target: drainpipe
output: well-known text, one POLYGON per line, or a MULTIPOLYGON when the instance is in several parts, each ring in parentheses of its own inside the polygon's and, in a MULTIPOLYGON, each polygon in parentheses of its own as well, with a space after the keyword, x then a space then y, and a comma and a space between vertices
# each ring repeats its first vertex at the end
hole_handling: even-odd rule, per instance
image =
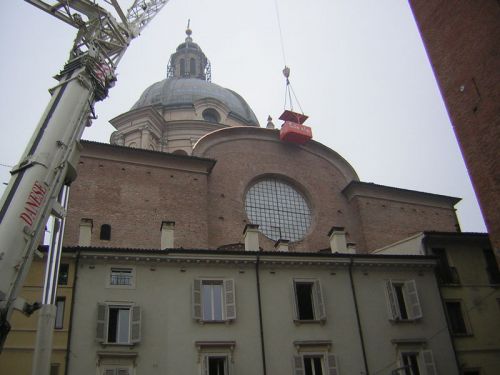
POLYGON ((355 285, 354 284, 352 272, 353 259, 351 256, 349 266, 349 274, 351 286, 351 289, 353 297, 355 309, 358 328, 359 336, 361 344, 362 351, 365 370, 365 375, 369 375, 369 372, 367 364, 366 353, 364 341, 362 328, 360 318, 358 306, 356 295, 355 285))
POLYGON ((260 254, 257 254, 256 259, 256 282, 258 302, 259 319, 260 333, 261 349, 262 355, 262 359, 263 375, 267 375, 266 362, 265 352, 264 335, 263 327, 262 310, 261 300, 260 277, 259 269, 260 261, 260 254))
POLYGON ((74 270, 74 275, 72 287, 72 292, 70 312, 70 317, 68 331, 67 345, 65 359, 65 365, 64 374, 67 375, 68 373, 69 364, 71 349, 72 327, 73 326, 74 310, 76 290, 77 278, 77 274, 79 265, 80 255, 80 250, 78 250, 76 257, 75 265, 74 270))

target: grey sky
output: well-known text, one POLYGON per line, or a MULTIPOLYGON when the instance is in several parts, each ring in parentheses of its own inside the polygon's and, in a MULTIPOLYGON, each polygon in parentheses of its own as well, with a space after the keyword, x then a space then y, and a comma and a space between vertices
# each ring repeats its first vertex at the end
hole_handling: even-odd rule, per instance
MULTIPOLYGON (((314 139, 335 150, 351 163, 362 181, 464 198, 456 207, 463 231, 485 231, 484 224, 451 126, 409 6, 405 0, 278 0, 286 60, 291 69, 291 82, 305 113, 310 117, 307 124, 313 128, 314 139)), ((85 139, 107 142, 113 129, 107 121, 129 109, 148 85, 165 78, 169 56, 184 39, 187 19, 191 19, 192 37, 202 48, 212 64, 212 81, 237 92, 247 100, 263 127, 269 114, 276 120, 283 111, 285 82, 281 72, 284 64, 274 0, 237 1, 233 0, 171 0, 137 40, 133 41, 118 69, 118 81, 109 98, 95 107, 99 118, 84 134, 85 139)), ((2 57, 0 61, 0 108, 1 128, 5 135, 0 140, 0 163, 10 165, 17 163, 49 99, 48 89, 57 83, 51 77, 60 70, 67 58, 75 33, 72 28, 22 1, 8 1, 0 14, 2 57)), ((0 182, 8 182, 10 169, 0 165, 0 182)))

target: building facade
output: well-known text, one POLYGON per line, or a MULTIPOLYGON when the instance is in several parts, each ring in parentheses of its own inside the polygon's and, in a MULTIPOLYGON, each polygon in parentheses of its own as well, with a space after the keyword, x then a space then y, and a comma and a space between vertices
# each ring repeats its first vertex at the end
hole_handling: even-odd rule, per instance
POLYGON ((377 251, 378 254, 433 255, 438 258, 437 276, 449 325, 449 329, 452 336, 459 363, 461 374, 470 375, 492 375, 497 373, 500 368, 500 322, 498 318, 500 303, 500 274, 487 234, 468 233, 426 232, 421 233, 377 251))
MULTIPOLYGON (((53 352, 51 360, 51 375, 65 374, 68 355, 67 347, 69 338, 71 310, 73 303, 73 288, 75 280, 75 258, 70 254, 65 254, 62 258, 60 268, 56 301, 57 307, 53 339, 53 352)), ((32 361, 35 348, 35 342, 37 333, 38 315, 37 310, 30 316, 26 316, 15 309, 11 322, 12 327, 0 357, 0 374, 18 374, 27 375, 32 373, 32 361)), ((29 273, 22 289, 21 295, 28 303, 41 302, 45 274, 46 256, 46 251, 35 256, 29 273)))
POLYGON ((345 254, 176 249, 162 250, 91 248, 68 248, 80 254, 79 281, 75 294, 74 324, 71 345, 72 357, 69 364, 69 374, 99 373, 138 374, 346 374, 387 373, 405 367, 422 374, 458 374, 456 363, 444 314, 434 273, 435 260, 427 257, 351 255, 345 254), (393 298, 401 292, 401 299, 393 298))

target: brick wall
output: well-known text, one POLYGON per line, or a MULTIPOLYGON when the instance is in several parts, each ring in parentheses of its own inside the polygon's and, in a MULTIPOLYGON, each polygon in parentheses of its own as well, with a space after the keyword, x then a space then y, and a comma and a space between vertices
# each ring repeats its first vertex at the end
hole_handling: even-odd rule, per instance
POLYGON ((498 259, 500 248, 500 3, 496 0, 476 0, 472 1, 454 0, 409 0, 448 111, 451 120, 481 208, 490 237, 498 259))

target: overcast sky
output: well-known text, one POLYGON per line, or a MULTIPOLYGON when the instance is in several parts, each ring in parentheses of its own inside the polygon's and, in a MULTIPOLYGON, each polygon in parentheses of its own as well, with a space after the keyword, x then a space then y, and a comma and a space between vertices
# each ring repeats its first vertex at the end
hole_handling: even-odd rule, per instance
MULTIPOLYGON (((286 64, 291 68, 291 82, 305 114, 310 115, 307 124, 313 128, 313 137, 339 153, 353 166, 362 181, 463 198, 456 208, 463 231, 486 231, 471 184, 431 68, 409 6, 405 0, 277 0, 283 38, 286 64)), ((202 48, 212 64, 212 81, 237 92, 245 98, 256 114, 261 126, 265 126, 268 114, 277 119, 283 110, 285 84, 282 72, 284 61, 274 0, 171 0, 157 17, 130 46, 118 69, 118 81, 106 100, 96 105, 98 118, 84 134, 84 138, 107 143, 113 128, 107 121, 129 109, 149 85, 165 78, 169 56, 184 39, 187 20, 191 19, 192 37, 202 48)), ((2 51, 0 62, 0 118, 3 135, 0 139, 0 180, 8 183, 10 166, 17 163, 49 99, 48 89, 58 83, 52 78, 65 64, 76 30, 21 0, 4 3, 0 17, 0 44, 2 51)))

